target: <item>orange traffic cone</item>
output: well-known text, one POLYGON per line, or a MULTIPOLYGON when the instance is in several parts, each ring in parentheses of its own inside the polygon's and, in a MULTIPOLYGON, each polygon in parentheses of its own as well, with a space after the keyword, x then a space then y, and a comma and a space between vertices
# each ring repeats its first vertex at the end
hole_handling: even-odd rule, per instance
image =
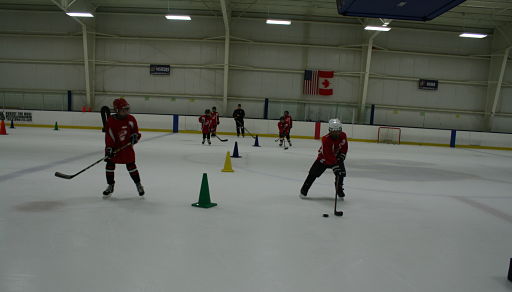
POLYGON ((0 129, 0 135, 7 135, 5 124, 4 120, 1 120, 0 129))

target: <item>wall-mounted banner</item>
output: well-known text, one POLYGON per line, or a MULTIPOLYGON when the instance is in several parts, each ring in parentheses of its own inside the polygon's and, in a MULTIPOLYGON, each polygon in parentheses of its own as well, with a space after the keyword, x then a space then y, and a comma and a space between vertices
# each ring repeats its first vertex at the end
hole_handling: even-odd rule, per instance
POLYGON ((303 93, 307 95, 319 95, 328 96, 333 95, 332 82, 331 80, 334 76, 334 71, 307 70, 305 70, 304 77, 303 93))
POLYGON ((153 75, 170 75, 170 65, 159 65, 151 64, 150 67, 150 74, 153 75))
POLYGON ((32 113, 30 112, 12 112, 8 111, 6 112, 0 112, 0 120, 5 120, 12 121, 10 120, 25 122, 32 122, 32 113))
POLYGON ((438 90, 438 86, 439 84, 438 80, 430 80, 420 79, 419 82, 419 89, 428 90, 438 90))

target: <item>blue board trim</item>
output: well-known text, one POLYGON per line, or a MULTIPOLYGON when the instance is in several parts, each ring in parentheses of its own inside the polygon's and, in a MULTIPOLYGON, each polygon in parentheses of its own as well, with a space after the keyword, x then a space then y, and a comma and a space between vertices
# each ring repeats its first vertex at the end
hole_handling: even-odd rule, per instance
POLYGON ((452 130, 451 133, 450 146, 451 148, 455 148, 456 146, 456 135, 457 131, 456 130, 452 130))
POLYGON ((269 99, 267 98, 265 98, 264 105, 264 119, 268 119, 269 105, 269 99))
POLYGON ((172 132, 174 133, 178 133, 179 131, 179 115, 175 114, 173 115, 172 126, 172 132))
POLYGON ((370 120, 370 125, 374 125, 375 109, 375 104, 373 104, 371 105, 370 120))
POLYGON ((72 91, 68 90, 67 93, 67 109, 68 111, 72 111, 72 91))

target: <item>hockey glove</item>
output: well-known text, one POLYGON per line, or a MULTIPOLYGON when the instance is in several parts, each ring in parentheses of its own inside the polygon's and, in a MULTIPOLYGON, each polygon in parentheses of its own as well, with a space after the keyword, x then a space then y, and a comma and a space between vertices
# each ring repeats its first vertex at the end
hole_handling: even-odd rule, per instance
POLYGON ((338 153, 337 157, 339 162, 344 162, 346 158, 346 154, 344 153, 340 153, 342 152, 338 153))
POLYGON ((333 173, 334 171, 335 176, 340 176, 342 175, 342 171, 339 165, 335 165, 332 167, 333 173))
POLYGON ((105 150, 105 157, 106 157, 105 161, 106 161, 114 157, 114 152, 113 148, 109 147, 108 146, 105 150))
POLYGON ((138 142, 139 138, 139 135, 136 133, 135 133, 131 135, 130 138, 131 144, 134 145, 138 142))

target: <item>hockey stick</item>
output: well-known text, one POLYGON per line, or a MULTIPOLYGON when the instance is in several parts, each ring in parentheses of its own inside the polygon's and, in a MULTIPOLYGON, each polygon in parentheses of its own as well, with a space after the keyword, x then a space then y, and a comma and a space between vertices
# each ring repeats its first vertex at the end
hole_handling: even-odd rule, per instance
MULTIPOLYGON (((55 176, 60 178, 67 179, 71 179, 77 176, 82 173, 108 158, 105 155, 104 157, 75 174, 71 175, 64 174, 60 172, 55 172, 55 176)), ((133 144, 129 143, 119 148, 114 151, 114 155, 129 146, 133 144)))
POLYGON ((286 144, 286 139, 283 139, 283 144, 284 150, 288 150, 288 146, 286 144))
POLYGON ((256 137, 244 126, 240 126, 240 123, 239 122, 235 120, 238 127, 241 127, 243 130, 244 131, 248 133, 252 138, 256 139, 256 137))
POLYGON ((339 217, 342 216, 343 216, 343 211, 338 211, 337 208, 338 195, 337 192, 338 188, 339 178, 340 177, 336 176, 335 181, 335 188, 336 186, 335 193, 335 200, 334 211, 334 215, 339 217))
POLYGON ((102 132, 105 132, 105 127, 108 119, 111 115, 111 113, 109 107, 105 106, 104 105, 101 109, 101 117, 103 125, 102 132))
POLYGON ((224 139, 220 138, 216 133, 215 136, 215 137, 222 142, 227 142, 228 140, 229 139, 224 139))

